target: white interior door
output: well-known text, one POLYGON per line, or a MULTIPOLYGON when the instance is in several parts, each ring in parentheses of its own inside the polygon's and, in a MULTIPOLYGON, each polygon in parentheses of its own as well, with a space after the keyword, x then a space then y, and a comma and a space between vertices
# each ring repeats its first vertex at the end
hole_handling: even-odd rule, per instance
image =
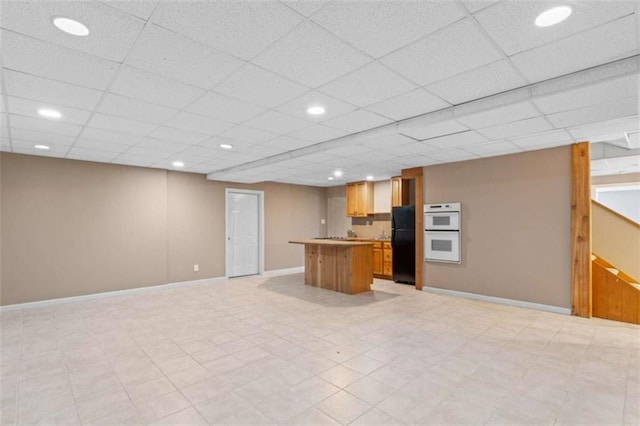
POLYGON ((227 277, 234 277, 257 274, 261 273, 261 252, 262 240, 261 235, 262 211, 261 192, 255 191, 227 190, 226 205, 226 216, 227 240, 226 249, 227 277))

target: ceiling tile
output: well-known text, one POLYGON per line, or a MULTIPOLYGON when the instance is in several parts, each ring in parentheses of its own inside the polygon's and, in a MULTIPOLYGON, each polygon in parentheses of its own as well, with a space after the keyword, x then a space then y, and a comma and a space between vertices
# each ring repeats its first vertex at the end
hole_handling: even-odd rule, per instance
POLYGON ((40 132, 28 129, 17 128, 14 126, 11 131, 12 137, 17 140, 30 141, 30 142, 60 145, 72 145, 76 139, 76 135, 69 136, 45 132, 40 132))
POLYGON ((463 132, 434 138, 423 141, 425 143, 431 146, 441 149, 448 149, 471 145, 488 141, 485 137, 473 131, 467 131, 463 132))
POLYGON ((499 45, 506 54, 510 55, 550 43, 587 30, 610 21, 634 13, 634 1, 598 2, 594 1, 578 2, 571 2, 572 10, 571 16, 561 24, 542 28, 536 26, 534 22, 539 14, 553 6, 547 1, 508 2, 507 0, 474 15, 478 21, 499 45))
POLYGON ((307 91, 305 87, 250 64, 246 64, 243 68, 236 72, 232 76, 216 87, 215 91, 222 94, 236 98, 255 104, 271 108, 282 104, 294 98, 298 97, 307 91))
POLYGON ((426 85, 471 70, 500 59, 501 55, 486 38, 473 22, 471 18, 469 18, 449 26, 416 43, 410 45, 390 54, 382 59, 384 63, 420 85, 426 85))
POLYGON ((117 153, 121 153, 125 151, 132 146, 129 144, 125 144, 121 143, 100 141, 87 139, 81 137, 75 142, 74 147, 82 148, 84 149, 101 151, 117 153))
POLYGON ((290 7, 299 13, 306 17, 310 17, 327 3, 328 3, 328 0, 281 0, 284 4, 290 7))
POLYGON ((345 131, 332 128, 320 124, 316 124, 311 126, 295 132, 291 133, 292 137, 298 138, 317 143, 326 141, 341 137, 347 134, 345 131))
POLYGON ((107 0, 102 3, 104 3, 111 7, 114 7, 130 14, 141 18, 145 20, 148 20, 153 12, 158 2, 157 0, 138 0, 134 1, 126 0, 107 0))
POLYGON ((461 0, 466 9, 471 13, 475 13, 492 5, 500 1, 498 0, 461 0))
POLYGON ((465 146, 463 149, 473 154, 483 156, 490 154, 500 154, 500 155, 513 152, 519 152, 523 150, 521 148, 509 142, 505 141, 498 141, 494 142, 484 143, 473 145, 465 146))
POLYGON ((623 133, 640 129, 640 117, 636 115, 631 117, 620 119, 596 122, 583 126, 571 128, 568 129, 569 133, 577 140, 588 140, 592 141, 601 137, 602 136, 612 135, 612 137, 617 138, 623 137, 623 133))
POLYGON ((133 166, 138 167, 149 167, 158 161, 144 157, 131 155, 129 154, 123 153, 110 162, 116 164, 133 166))
POLYGON ((348 112, 355 110, 357 107, 334 98, 318 91, 310 91, 299 97, 276 108, 278 111, 303 119, 316 122, 322 122, 341 115, 348 112), (307 113, 307 109, 312 106, 321 106, 325 108, 325 113, 320 115, 312 115, 307 113))
POLYGON ((413 142, 408 144, 404 144, 398 147, 392 146, 388 146, 381 149, 383 151, 387 152, 391 152, 400 157, 404 157, 425 154, 432 152, 439 150, 438 149, 425 143, 419 142, 413 142))
POLYGON ((220 134, 221 137, 227 138, 236 141, 251 143, 261 143, 274 138, 277 134, 270 132, 249 127, 248 126, 238 125, 220 134))
POLYGON ((175 154, 175 152, 169 151, 165 151, 155 148, 145 148, 141 147, 133 146, 126 151, 122 156, 134 156, 141 157, 147 160, 158 161, 164 159, 173 157, 175 154))
POLYGON ((330 3, 320 11, 313 16, 313 20, 358 48, 377 58, 419 39, 455 21, 464 17, 464 13, 458 5, 453 2, 437 2, 423 1, 395 2, 373 1, 369 2, 347 1, 339 1, 330 3))
POLYGON ((284 135, 310 126, 312 123, 305 120, 298 119, 275 111, 269 111, 246 122, 246 125, 278 134, 284 135))
POLYGON ((41 119, 17 115, 9 114, 10 120, 11 128, 30 130, 39 132, 50 133, 55 135, 72 136, 74 137, 78 135, 82 129, 82 126, 71 124, 58 122, 46 119, 41 119))
POLYGON ((104 142, 110 142, 129 145, 133 144, 140 140, 141 136, 128 134, 106 130, 88 127, 85 127, 81 134, 81 138, 104 142))
POLYGON ((261 144, 272 148, 276 148, 281 149, 287 151, 302 148, 307 146, 311 144, 310 142, 286 136, 280 136, 261 144))
POLYGON ((547 96, 535 99, 534 103, 539 107, 542 112, 547 114, 581 108, 591 105, 599 104, 631 96, 640 93, 640 83, 638 75, 625 76, 626 77, 561 92, 547 96))
POLYGON ((588 68, 637 54, 638 53, 637 28, 635 14, 579 34, 565 38, 559 41, 517 54, 510 59, 531 82, 536 82, 588 68))
POLYGON ((183 109, 197 98, 201 96, 206 92, 203 89, 188 85, 141 70, 127 66, 122 66, 116 79, 109 89, 110 92, 168 107, 179 109, 183 109))
POLYGON ((155 138, 180 144, 195 144, 208 138, 210 136, 207 135, 169 127, 162 126, 149 133, 149 137, 155 138))
POLYGON ((72 124, 84 125, 90 115, 89 111, 82 110, 68 107, 63 107, 46 103, 8 96, 6 96, 9 113, 18 115, 27 116, 35 118, 42 118, 38 113, 38 109, 45 108, 56 110, 62 114, 62 118, 52 121, 72 124))
POLYGON ((519 138, 511 138, 509 139, 511 143, 522 148, 528 148, 536 146, 552 144, 565 144, 573 141, 573 138, 564 130, 547 132, 519 138))
POLYGON ((369 62, 371 58, 348 45, 338 38, 311 22, 307 21, 300 25, 255 58, 252 62, 257 64, 273 72, 310 87, 317 87, 351 71, 369 62), (293 62, 290 58, 296 58, 293 62))
POLYGON ((144 122, 136 121, 105 114, 96 113, 87 124, 87 126, 119 133, 125 133, 142 136, 146 135, 156 128, 157 125, 144 122))
POLYGON ((379 102, 409 91, 416 88, 415 85, 379 63, 374 62, 338 79, 331 82, 320 88, 320 91, 358 106, 364 106, 379 102))
POLYGON ((302 21, 302 17, 289 8, 279 2, 235 1, 231 2, 223 1, 213 2, 191 2, 187 8, 182 2, 161 2, 153 17, 153 21, 159 25, 198 41, 246 60, 250 59, 284 35, 302 21))
POLYGON ((11 95, 23 98, 88 110, 93 110, 97 104, 103 92, 57 81, 47 79, 31 75, 5 69, 3 70, 7 93, 11 95))
POLYGON ((34 143, 30 141, 25 141, 14 139, 12 141, 13 152, 18 153, 41 156, 56 157, 63 157, 69 149, 69 145, 59 145, 51 143, 47 143, 49 150, 43 150, 35 148, 34 143))
POLYGON ((143 27, 144 21, 113 8, 97 2, 83 1, 5 1, 2 5, 2 27, 34 38, 118 62, 122 61, 135 41, 143 27), (54 26, 51 19, 57 16, 61 16, 76 19, 88 27, 90 31, 90 35, 86 37, 74 37, 61 31, 54 26))
POLYGON ((113 62, 63 47, 43 42, 7 31, 1 31, 3 66, 16 71, 20 71, 89 88, 105 89, 113 77, 118 67, 117 63, 113 62))
POLYGON ((638 115, 638 110, 639 106, 638 97, 626 98, 602 104, 592 105, 582 108, 547 115, 547 119, 557 128, 578 126, 596 122, 638 115))
POLYGON ((183 151, 190 145, 187 145, 166 140, 159 139, 154 137, 145 137, 136 143, 134 147, 141 148, 150 149, 154 149, 165 152, 175 153, 183 151))
POLYGON ((408 137, 401 134, 392 134, 365 140, 362 144, 362 146, 372 149, 380 149, 395 150, 399 148, 404 145, 411 144, 417 142, 413 139, 408 137))
POLYGON ((187 111, 197 114, 214 118, 230 122, 239 123, 243 122, 265 112, 265 108, 247 103, 236 99, 231 98, 215 93, 208 93, 188 107, 187 111))
POLYGON ((391 122, 391 120, 370 112, 363 110, 357 110, 323 123, 329 126, 351 133, 359 132, 365 130, 377 127, 391 122))
POLYGON ((176 114, 177 110, 168 108, 134 99, 112 94, 107 94, 99 106, 97 111, 104 113, 129 119, 139 121, 160 124, 164 123, 176 114))
POLYGON ((466 102, 502 92, 526 85, 527 83, 511 65, 505 60, 501 60, 452 77, 427 86, 428 90, 449 102, 456 105, 466 102))
POLYGON ((200 87, 209 89, 227 77, 242 65, 242 61, 231 56, 217 51, 200 43, 188 39, 154 25, 147 25, 126 59, 127 64, 185 83, 200 87))
POLYGON ((369 106, 366 109, 397 121, 424 114, 451 106, 450 104, 422 89, 420 88, 414 90, 369 106))
POLYGON ((476 155, 468 152, 461 149, 451 149, 453 150, 439 151, 431 152, 427 154, 428 157, 434 160, 445 162, 453 162, 469 160, 477 157, 476 155))
POLYGON ((451 120, 433 124, 427 126, 404 129, 401 133, 417 140, 423 140, 445 135, 467 131, 467 127, 454 120, 451 120))
POLYGON ((184 130, 188 130, 212 136, 231 128, 233 124, 229 122, 222 121, 212 118, 186 112, 183 111, 165 123, 167 126, 184 130))
POLYGON ((73 146, 66 155, 65 158, 69 159, 86 161, 103 162, 109 162, 116 158, 120 154, 117 152, 102 151, 75 146, 73 146))
POLYGON ((344 157, 358 157, 362 154, 369 153, 371 149, 353 144, 345 144, 345 145, 335 148, 324 151, 328 154, 332 155, 344 157))
POLYGON ((530 118, 496 126, 478 129, 478 132, 492 140, 495 140, 514 137, 546 131, 554 129, 543 117, 533 117, 535 118, 530 118))
POLYGON ((507 123, 533 117, 540 115, 539 111, 529 102, 522 102, 492 109, 473 114, 456 117, 456 120, 471 128, 479 128, 488 127, 500 124, 507 123))

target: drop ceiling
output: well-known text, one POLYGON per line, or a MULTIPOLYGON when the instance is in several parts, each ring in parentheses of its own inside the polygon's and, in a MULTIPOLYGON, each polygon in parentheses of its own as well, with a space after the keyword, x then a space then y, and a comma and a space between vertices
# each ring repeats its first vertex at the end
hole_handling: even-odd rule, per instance
MULTIPOLYGON (((184 171, 207 174, 211 179, 244 182, 272 181, 321 186, 337 185, 370 175, 380 179, 399 174, 403 168, 474 159, 564 145, 578 141, 611 142, 624 150, 625 133, 635 135, 640 129, 638 92, 640 76, 638 1, 570 2, 574 10, 569 19, 553 27, 538 28, 533 23, 537 15, 556 3, 470 0, 433 2, 277 1, 182 2, 175 1, 1 1, 1 63, 0 146, 2 151, 127 165, 172 169, 173 161, 183 161, 184 171), (73 17, 91 30, 88 37, 75 37, 59 31, 50 23, 53 16, 73 17), (63 116, 55 121, 38 116, 38 108, 56 109, 63 116), (311 117, 305 110, 313 104, 324 105, 326 113, 311 117), (341 179, 327 180, 337 168, 345 172, 341 179), (40 143, 51 147, 46 152, 33 147, 40 143), (221 149, 220 144, 233 144, 232 150, 221 149)), ((598 174, 639 171, 637 151, 629 150, 629 160, 599 161, 598 174)))

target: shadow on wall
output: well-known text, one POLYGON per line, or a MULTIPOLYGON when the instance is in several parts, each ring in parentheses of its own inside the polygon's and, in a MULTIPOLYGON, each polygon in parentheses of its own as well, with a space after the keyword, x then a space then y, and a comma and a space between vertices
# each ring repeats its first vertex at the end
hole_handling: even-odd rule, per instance
POLYGON ((259 289, 270 291, 287 296, 316 305, 328 307, 350 307, 365 306, 386 301, 399 296, 400 295, 391 293, 373 290, 355 295, 349 295, 325 289, 304 285, 304 273, 299 273, 273 277, 268 279, 263 283, 258 285, 259 289))

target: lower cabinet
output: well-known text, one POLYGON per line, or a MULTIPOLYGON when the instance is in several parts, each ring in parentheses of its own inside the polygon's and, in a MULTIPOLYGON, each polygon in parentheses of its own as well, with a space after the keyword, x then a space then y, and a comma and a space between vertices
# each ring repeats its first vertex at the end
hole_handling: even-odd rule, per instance
POLYGON ((379 278, 391 279, 392 275, 392 251, 390 242, 375 241, 373 247, 373 274, 379 278))

